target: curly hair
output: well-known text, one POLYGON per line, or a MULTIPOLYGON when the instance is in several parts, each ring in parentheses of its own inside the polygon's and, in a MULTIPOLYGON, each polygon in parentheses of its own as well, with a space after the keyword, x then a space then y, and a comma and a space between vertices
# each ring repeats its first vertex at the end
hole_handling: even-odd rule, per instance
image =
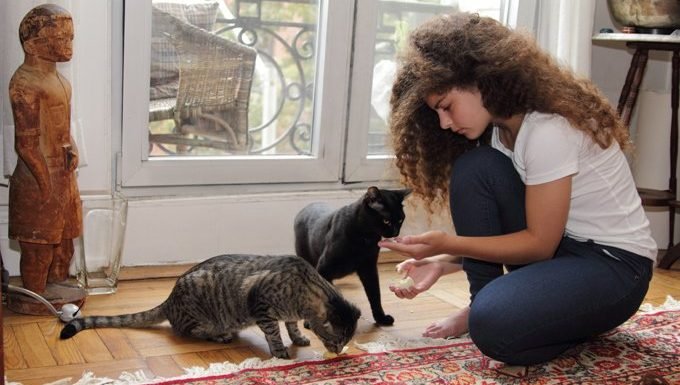
POLYGON ((572 71, 559 65, 550 55, 542 51, 530 35, 511 30, 495 20, 475 14, 458 13, 435 17, 413 31, 409 37, 409 45, 401 56, 401 64, 392 88, 390 125, 397 166, 400 170, 402 182, 411 188, 415 194, 424 200, 428 209, 433 212, 433 205, 446 203, 451 169, 457 157, 482 142, 488 143, 490 136, 490 126, 478 140, 470 140, 449 130, 440 130, 437 114, 424 103, 425 96, 445 93, 452 89, 480 91, 484 107, 496 118, 507 118, 532 111, 559 114, 568 120, 572 126, 585 132, 602 148, 607 148, 616 140, 623 150, 628 148, 630 141, 627 129, 607 99, 589 80, 576 77, 572 71))

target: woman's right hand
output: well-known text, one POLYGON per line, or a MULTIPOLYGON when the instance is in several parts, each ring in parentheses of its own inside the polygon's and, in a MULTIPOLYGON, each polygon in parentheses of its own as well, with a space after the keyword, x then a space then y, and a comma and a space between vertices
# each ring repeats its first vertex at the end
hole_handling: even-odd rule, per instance
POLYGON ((409 235, 388 240, 384 239, 379 242, 377 246, 387 248, 404 256, 418 260, 445 253, 452 253, 455 251, 447 249, 447 242, 450 236, 442 231, 430 231, 417 235, 409 235))
POLYGON ((412 277, 414 284, 408 288, 404 288, 393 285, 389 286, 390 291, 394 292, 397 297, 411 299, 417 296, 418 294, 427 290, 435 283, 444 272, 444 268, 443 263, 448 263, 439 261, 426 259, 421 260, 409 259, 397 265, 397 271, 405 276, 412 277))

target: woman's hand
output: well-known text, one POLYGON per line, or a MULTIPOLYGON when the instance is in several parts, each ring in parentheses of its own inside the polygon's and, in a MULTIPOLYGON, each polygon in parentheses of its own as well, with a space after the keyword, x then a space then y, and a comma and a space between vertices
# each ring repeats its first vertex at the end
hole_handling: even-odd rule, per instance
POLYGON ((383 240, 378 243, 379 246, 386 248, 408 257, 419 260, 438 254, 450 253, 451 251, 445 250, 445 245, 448 235, 442 231, 429 231, 419 235, 414 235, 397 238, 393 240, 383 240))
POLYGON ((434 284, 445 271, 444 264, 447 263, 434 260, 421 260, 409 259, 397 265, 398 272, 413 279, 414 284, 407 288, 401 287, 394 285, 389 286, 390 291, 394 292, 397 297, 411 299, 418 295, 418 294, 427 290, 434 284))

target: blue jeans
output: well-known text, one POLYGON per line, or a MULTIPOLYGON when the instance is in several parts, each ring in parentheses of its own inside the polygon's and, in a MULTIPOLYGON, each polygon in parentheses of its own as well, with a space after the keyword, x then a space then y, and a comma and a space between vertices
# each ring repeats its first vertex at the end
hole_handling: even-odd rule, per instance
MULTIPOLYGON (((653 268, 652 260, 618 248, 600 245, 591 241, 581 242, 564 236, 552 259, 520 266, 505 266, 509 272, 505 274, 503 264, 483 262, 469 257, 463 258, 463 268, 470 284, 471 300, 469 322, 469 334, 476 346, 488 357, 513 365, 530 365, 551 360, 571 347, 618 326, 629 318, 637 311, 647 291, 653 268)), ((455 162, 450 183, 450 201, 451 213, 457 234, 463 236, 490 236, 516 232, 526 228, 524 185, 508 157, 488 146, 482 146, 466 153, 455 162)))

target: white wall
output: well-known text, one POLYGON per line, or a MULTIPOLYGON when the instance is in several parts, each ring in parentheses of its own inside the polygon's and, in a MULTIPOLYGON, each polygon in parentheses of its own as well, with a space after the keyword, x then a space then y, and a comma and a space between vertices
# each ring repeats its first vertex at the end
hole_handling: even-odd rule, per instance
MULTIPOLYGON (((135 266, 197 262, 212 256, 225 253, 281 254, 294 252, 293 218, 299 210, 307 204, 316 201, 324 201, 335 208, 353 202, 363 195, 366 189, 293 193, 272 193, 182 198, 156 198, 131 200, 129 204, 124 249, 122 261, 123 266, 135 266)), ((452 232, 448 211, 427 220, 421 207, 410 203, 405 205, 406 219, 402 228, 402 234, 420 233, 429 229, 437 229, 452 232)), ((5 264, 12 275, 18 274, 18 243, 7 240, 6 209, 0 212, 0 243, 5 264)))
MULTIPOLYGON (((198 261, 210 256, 227 252, 280 253, 293 252, 292 218, 299 208, 312 201, 326 201, 336 206, 352 202, 364 191, 363 187, 352 190, 301 193, 225 194, 199 194, 195 197, 185 197, 136 199, 130 202, 126 239, 122 263, 127 266, 198 261)), ((87 165, 79 170, 79 184, 82 195, 111 193, 114 170, 113 149, 121 138, 116 96, 121 92, 112 85, 116 69, 111 67, 112 58, 119 54, 111 47, 115 41, 109 16, 113 2, 104 0, 53 1, 71 11, 75 21, 74 57, 71 62, 59 65, 59 70, 71 80, 74 90, 73 115, 83 134, 87 165)), ((24 57, 17 36, 19 20, 31 8, 43 1, 0 1, 0 53, 0 90, 0 123, 4 129, 11 129, 12 117, 6 90, 11 76, 24 57)), ((592 78, 615 103, 623 83, 632 53, 620 44, 611 46, 599 45, 593 47, 592 78)), ((7 240, 7 191, 0 187, 0 248, 6 265, 12 275, 18 274, 18 244, 7 240)), ((669 91, 670 61, 667 56, 652 54, 642 89, 669 91)), ((409 207, 403 233, 416 233, 431 227, 452 231, 447 212, 443 212, 429 223, 422 209, 409 207)), ((656 239, 661 246, 666 244, 664 213, 650 213, 656 239)), ((601 28, 613 26, 604 1, 597 1, 595 33, 601 28)))

